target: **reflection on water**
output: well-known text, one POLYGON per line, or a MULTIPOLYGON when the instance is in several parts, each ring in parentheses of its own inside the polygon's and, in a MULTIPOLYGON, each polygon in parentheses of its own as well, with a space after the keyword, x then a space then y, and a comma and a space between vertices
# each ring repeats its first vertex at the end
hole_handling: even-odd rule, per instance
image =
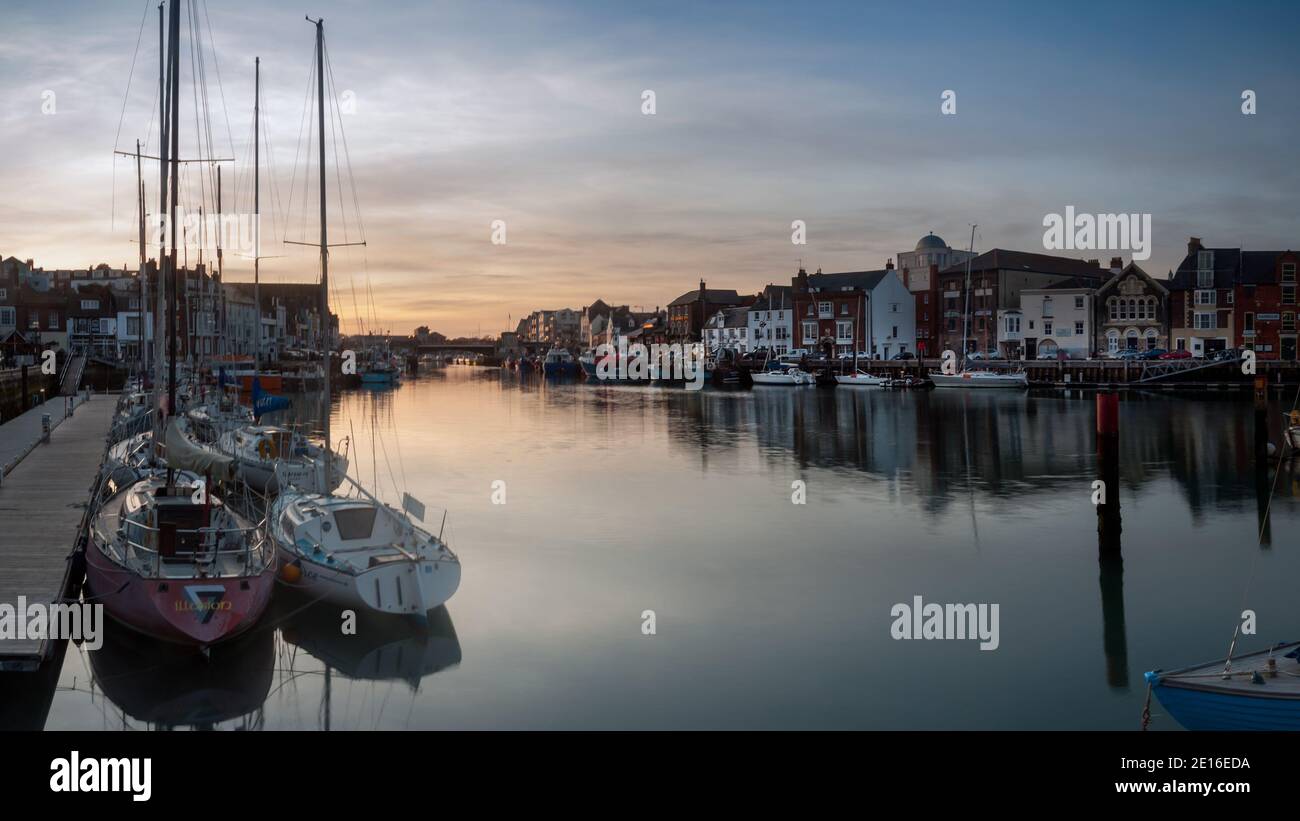
MULTIPOLYGON (((1300 635, 1300 616, 1293 604, 1300 480, 1294 467, 1257 471, 1251 402, 1220 396, 1132 395, 1122 398, 1118 438, 1098 443, 1092 395, 755 388, 736 392, 558 384, 490 369, 450 368, 389 390, 346 392, 332 406, 334 436, 348 439, 355 474, 393 501, 406 491, 448 514, 445 534, 465 565, 461 590, 427 625, 366 621, 344 636, 337 607, 307 606, 279 592, 272 611, 248 644, 174 662, 116 639, 93 653, 69 648, 45 727, 400 728, 596 727, 1137 728, 1142 705, 1141 671, 1223 656, 1243 598, 1259 616, 1259 645, 1300 635), (998 603, 1001 613, 1000 649, 983 653, 974 642, 891 640, 889 608, 920 594, 928 602, 998 603), (641 633, 643 611, 656 611, 656 634, 641 633), (806 483, 806 504, 792 504, 794 482, 806 483), (1092 504, 1097 479, 1107 484, 1106 504, 1092 504), (1276 479, 1277 494, 1263 519, 1268 489, 1276 479), (1257 546, 1262 526, 1272 546, 1257 546), (493 504, 499 482, 506 502, 493 504)), ((318 426, 320 397, 297 397, 293 418, 318 426)))

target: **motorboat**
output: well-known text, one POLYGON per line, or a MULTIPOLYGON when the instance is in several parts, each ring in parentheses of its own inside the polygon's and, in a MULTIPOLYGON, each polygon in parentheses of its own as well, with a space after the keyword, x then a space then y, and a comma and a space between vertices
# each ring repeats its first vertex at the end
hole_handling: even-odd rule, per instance
POLYGON ((542 370, 547 377, 556 377, 571 376, 577 374, 578 366, 572 354, 568 349, 558 346, 553 346, 547 353, 542 363, 542 370))

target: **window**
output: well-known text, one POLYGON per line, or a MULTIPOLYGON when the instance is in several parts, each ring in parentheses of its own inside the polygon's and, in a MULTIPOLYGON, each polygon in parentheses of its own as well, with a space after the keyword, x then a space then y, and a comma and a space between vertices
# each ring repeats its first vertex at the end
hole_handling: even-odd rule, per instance
POLYGON ((99 301, 92 299, 83 299, 80 304, 82 310, 99 310, 99 301))
POLYGON ((899 309, 899 303, 890 303, 891 313, 898 313, 899 309))
POLYGON ((1195 305, 1216 305, 1216 291, 1212 290, 1197 290, 1195 293, 1195 305))
POLYGON ((1074 324, 1074 333, 1077 335, 1084 335, 1084 321, 1076 321, 1074 324))
POLYGON ((1052 331, 1053 323, 1050 321, 1045 319, 1043 323, 1043 336, 1052 336, 1052 331))
POLYGON ((1080 295, 1076 295, 1074 299, 1074 306, 1076 310, 1080 310, 1084 308, 1084 297, 1080 295))
POLYGON ((1051 297, 1044 297, 1042 307, 1042 315, 1044 318, 1053 316, 1052 301, 1051 297))
POLYGON ((1244 316, 1244 332, 1254 332, 1255 328, 1255 314, 1252 312, 1247 312, 1244 316))
POLYGON ((817 322, 803 322, 803 334, 805 343, 817 341, 817 322))
POLYGON ((1235 292, 1229 289, 1226 293, 1226 304, 1230 306, 1234 304, 1235 300, 1235 292))
POLYGON ((1296 314, 1293 312, 1284 312, 1281 316, 1281 331, 1296 331, 1296 314))
POLYGON ((837 341, 851 341, 853 338, 853 323, 850 321, 839 321, 836 323, 837 331, 837 341))
POLYGON ((1212 251, 1206 250, 1202 250, 1198 252, 1197 263, 1197 281, 1198 287, 1205 288, 1212 287, 1214 280, 1214 255, 1212 251))
POLYGON ((48 317, 48 324, 47 328, 50 330, 57 330, 59 323, 59 316, 57 311, 50 311, 48 317))
POLYGON ((6 299, 7 297, 7 289, 3 288, 0 288, 0 299, 6 299))
POLYGON ((898 338, 899 334, 898 333, 898 326, 892 326, 891 338, 898 338))
POLYGON ((1034 320, 1030 319, 1028 322, 1028 329, 1032 331, 1035 327, 1034 320))
POLYGON ((807 310, 806 315, 810 317, 815 316, 815 312, 816 308, 814 304, 810 302, 807 310))
POLYGON ((1153 329, 1149 329, 1146 333, 1146 345, 1148 350, 1153 350, 1157 348, 1158 338, 1157 332, 1153 329))
POLYGON ((1112 297, 1108 301, 1108 315, 1110 320, 1114 321, 1118 319, 1118 300, 1112 297))
POLYGON ((822 318, 829 318, 833 316, 833 307, 831 302, 827 301, 818 302, 818 315, 822 318))
POLYGON ((1020 331, 1020 325, 1021 317, 1013 315, 1005 316, 1005 331, 1009 334, 1018 334, 1020 331))
POLYGON ((849 313, 849 305, 846 303, 841 303, 840 308, 841 308, 840 313, 843 316, 847 316, 849 313))
POLYGON ((1296 263, 1282 263, 1282 282, 1296 282, 1296 263))
POLYGON ((1281 291, 1281 300, 1282 304, 1292 305, 1296 304, 1296 284, 1290 284, 1288 285, 1283 285, 1281 291))
POLYGON ((1217 328, 1217 313, 1203 312, 1205 313, 1196 313, 1194 317, 1194 328, 1201 329, 1212 329, 1217 328))
MULTIPOLYGON (((929 294, 928 292, 923 295, 923 304, 928 306, 929 302, 929 294)), ((0 294, 0 298, 2 298, 3 294, 0 294)))
POLYGON ((16 326, 16 308, 7 306, 0 306, 0 326, 16 326))

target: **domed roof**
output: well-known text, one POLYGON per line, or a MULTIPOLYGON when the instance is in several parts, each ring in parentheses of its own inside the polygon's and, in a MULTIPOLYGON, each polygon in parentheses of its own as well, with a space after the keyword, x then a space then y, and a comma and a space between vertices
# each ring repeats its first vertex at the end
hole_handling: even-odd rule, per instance
POLYGON ((915 251, 934 250, 942 250, 948 247, 942 239, 931 232, 926 236, 922 237, 916 244, 915 251))

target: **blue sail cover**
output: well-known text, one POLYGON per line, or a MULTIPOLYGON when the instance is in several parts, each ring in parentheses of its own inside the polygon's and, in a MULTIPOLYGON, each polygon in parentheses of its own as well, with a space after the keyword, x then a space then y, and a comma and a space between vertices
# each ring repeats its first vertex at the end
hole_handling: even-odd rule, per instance
POLYGON ((291 405, 291 401, 287 398, 263 392, 259 378, 255 375, 252 385, 253 412, 255 417, 259 419, 264 414, 286 409, 291 405))

